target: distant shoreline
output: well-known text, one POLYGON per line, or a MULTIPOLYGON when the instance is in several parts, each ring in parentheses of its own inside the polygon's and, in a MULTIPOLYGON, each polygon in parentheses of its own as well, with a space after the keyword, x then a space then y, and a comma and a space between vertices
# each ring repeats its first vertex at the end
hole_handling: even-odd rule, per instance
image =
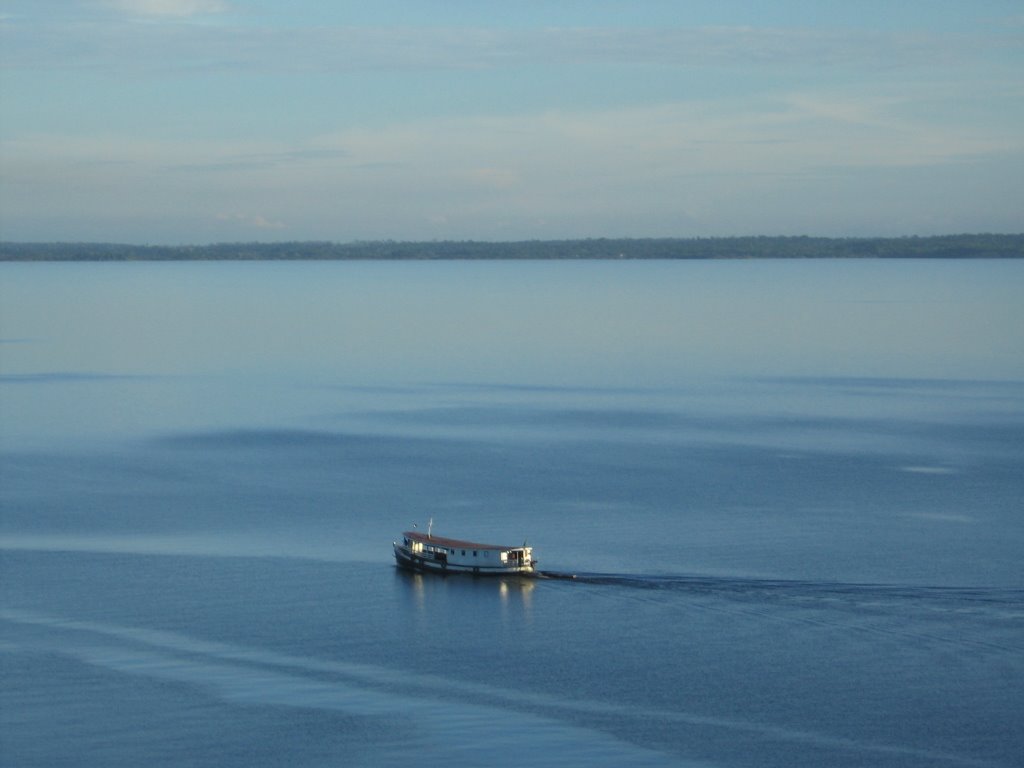
POLYGON ((99 243, 46 243, 0 242, 0 261, 76 261, 233 261, 378 260, 648 260, 872 258, 876 259, 913 258, 969 259, 1024 258, 1024 234, 960 234, 927 237, 841 238, 795 236, 710 237, 706 238, 603 238, 566 240, 494 241, 359 241, 346 243, 314 241, 230 243, 166 246, 99 243))

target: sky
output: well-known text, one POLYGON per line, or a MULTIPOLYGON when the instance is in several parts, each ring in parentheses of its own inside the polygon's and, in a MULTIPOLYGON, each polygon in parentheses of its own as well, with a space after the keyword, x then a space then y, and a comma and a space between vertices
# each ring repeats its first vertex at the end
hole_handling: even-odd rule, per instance
POLYGON ((1024 7, 1019 0, 544 0, 374 0, 0 0, 0 240, 182 244, 233 241, 476 240, 763 235, 890 236, 1024 231, 1024 7))

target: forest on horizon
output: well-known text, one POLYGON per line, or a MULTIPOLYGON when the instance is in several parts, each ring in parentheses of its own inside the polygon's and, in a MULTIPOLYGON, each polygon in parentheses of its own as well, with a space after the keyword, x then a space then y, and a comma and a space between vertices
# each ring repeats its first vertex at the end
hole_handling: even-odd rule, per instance
POLYGON ((853 258, 1024 258, 1024 234, 960 234, 956 235, 861 238, 835 238, 800 236, 763 236, 679 238, 603 238, 562 240, 488 241, 367 241, 341 242, 317 241, 220 243, 201 245, 141 245, 110 243, 48 243, 0 242, 0 261, 188 261, 213 260, 489 260, 656 259, 766 259, 853 258))

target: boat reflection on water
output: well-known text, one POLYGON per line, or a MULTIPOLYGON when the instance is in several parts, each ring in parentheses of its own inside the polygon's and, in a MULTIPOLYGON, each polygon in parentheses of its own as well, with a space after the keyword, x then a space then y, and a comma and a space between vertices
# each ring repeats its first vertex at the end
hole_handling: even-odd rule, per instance
POLYGON ((395 574, 409 616, 415 616, 417 621, 436 626, 441 623, 451 626, 460 626, 465 616, 475 616, 481 622, 493 621, 496 604, 500 611, 500 623, 531 623, 533 593, 537 585, 536 580, 530 577, 504 576, 485 579, 442 578, 397 568, 395 574))

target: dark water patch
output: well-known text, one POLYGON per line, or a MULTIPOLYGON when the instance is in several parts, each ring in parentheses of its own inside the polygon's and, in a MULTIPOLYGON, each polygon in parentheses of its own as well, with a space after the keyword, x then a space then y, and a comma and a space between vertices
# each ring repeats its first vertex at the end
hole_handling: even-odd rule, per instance
POLYGON ((975 390, 1001 390, 1024 395, 1024 382, 1011 379, 976 379, 865 377, 846 376, 779 376, 775 377, 753 377, 748 379, 757 382, 791 385, 810 385, 819 387, 848 389, 854 391, 882 390, 887 391, 943 391, 961 393, 969 393, 975 390))
POLYGON ((422 395, 427 385, 412 384, 408 385, 386 384, 360 384, 338 383, 321 384, 321 388, 340 392, 349 392, 363 395, 382 396, 409 395, 422 395))
POLYGON ((618 387, 595 385, 563 385, 519 383, 484 382, 465 382, 441 382, 423 385, 436 390, 458 392, 546 394, 565 395, 606 395, 610 396, 629 395, 646 395, 656 393, 666 393, 679 391, 674 387, 636 386, 622 386, 618 387))
POLYGON ((747 380, 757 384, 807 391, 819 390, 832 396, 841 396, 863 401, 868 400, 881 403, 890 398, 896 398, 918 406, 930 403, 936 405, 945 403, 955 406, 987 404, 994 407, 1018 406, 1024 397, 1024 382, 1011 379, 931 379, 864 377, 758 377, 747 380))
POLYGON ((305 449, 320 450, 326 448, 336 448, 357 450, 396 448, 413 443, 420 443, 423 439, 411 438, 396 438, 387 436, 300 429, 257 429, 253 428, 166 435, 154 438, 150 442, 157 446, 183 449, 202 448, 231 451, 237 449, 305 449))
POLYGON ((194 535, 214 531, 241 539, 256 530, 283 526, 316 538, 311 520, 329 523, 332 518, 361 518, 349 509, 378 509, 387 504, 388 495, 380 490, 389 469, 412 461, 421 473, 429 473, 435 451, 422 449, 418 455, 409 445, 347 447, 343 444, 294 441, 292 436, 282 442, 266 441, 248 449, 232 448, 223 440, 171 443, 143 443, 134 449, 71 453, 4 453, 0 473, 1 531, 9 535, 32 534, 108 534, 126 536, 180 532, 194 535))
POLYGON ((443 406, 401 410, 378 411, 364 414, 377 420, 390 422, 442 426, 505 427, 509 426, 544 427, 552 430, 550 436, 554 440, 564 436, 555 429, 569 427, 586 427, 598 429, 671 429, 686 426, 711 426, 712 420, 684 416, 676 413, 646 409, 576 408, 566 409, 504 405, 490 406, 443 406))
POLYGON ((171 462, 155 462, 142 453, 4 453, 0 459, 0 501, 5 512, 0 519, 0 532, 12 533, 60 532, 70 534, 92 531, 137 531, 141 526, 149 530, 168 530, 179 516, 175 508, 188 509, 182 498, 182 488, 197 490, 209 483, 209 475, 200 467, 171 462))
POLYGON ((398 436, 381 434, 304 429, 259 429, 253 428, 163 435, 143 442, 158 453, 169 453, 187 461, 189 457, 211 456, 226 464, 245 469, 303 473, 318 470, 324 473, 322 480, 328 482, 332 473, 337 473, 336 478, 341 481, 349 470, 382 472, 402 465, 411 476, 426 472, 436 471, 439 465, 456 457, 474 453, 466 449, 466 441, 426 436, 398 436))
POLYGON ((150 379, 155 377, 135 374, 127 374, 84 372, 57 372, 42 372, 18 374, 0 374, 0 384, 31 384, 95 382, 112 381, 139 380, 150 379))
POLYGON ((683 434, 688 431, 742 435, 784 434, 794 432, 851 435, 863 434, 890 437, 900 436, 1020 444, 1024 433, 1024 417, 1008 420, 1001 416, 998 423, 966 423, 956 420, 788 415, 728 414, 704 414, 646 408, 579 407, 567 408, 524 406, 504 404, 485 406, 442 406, 362 412, 362 416, 376 421, 441 426, 473 426, 483 428, 509 426, 545 427, 550 429, 548 439, 573 438, 574 432, 559 432, 558 428, 590 428, 609 431, 606 439, 620 439, 625 431, 636 430, 683 434))

